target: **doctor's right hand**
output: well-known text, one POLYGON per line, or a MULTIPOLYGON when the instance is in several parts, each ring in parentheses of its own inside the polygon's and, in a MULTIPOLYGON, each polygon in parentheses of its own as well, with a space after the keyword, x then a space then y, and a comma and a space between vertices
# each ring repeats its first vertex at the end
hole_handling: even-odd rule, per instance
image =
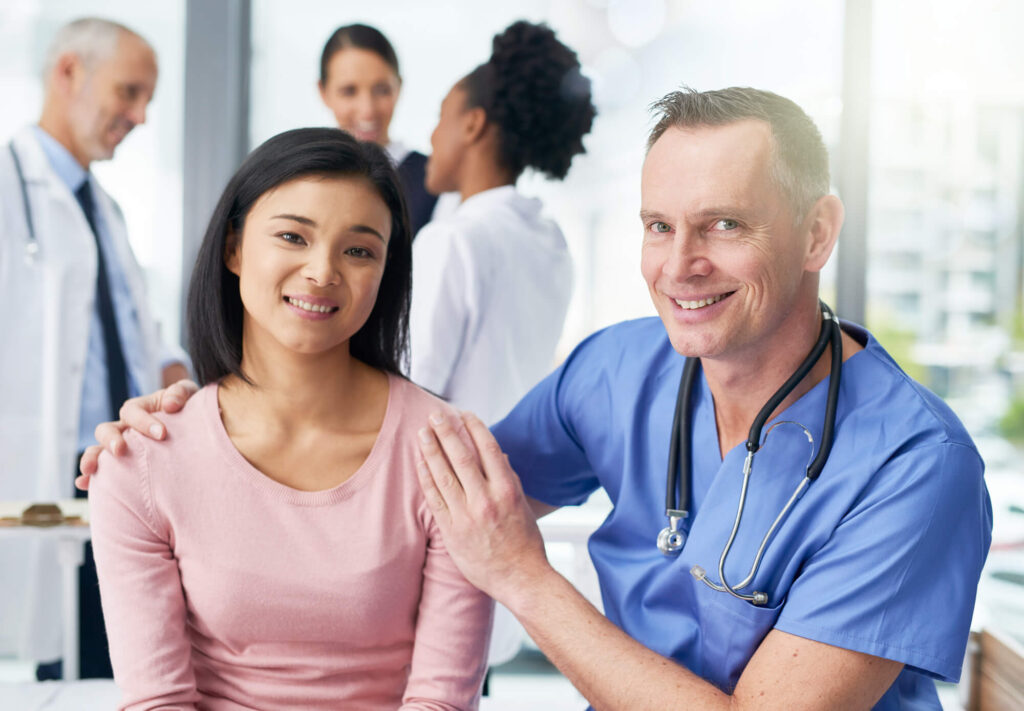
POLYGON ((172 385, 149 395, 129 399, 121 407, 118 421, 102 423, 96 427, 94 434, 99 444, 88 447, 83 453, 79 466, 81 475, 74 482, 78 489, 87 490, 92 475, 96 473, 99 455, 105 449, 115 456, 125 453, 127 446, 122 434, 126 429, 131 428, 155 440, 162 440, 166 435, 165 426, 152 414, 161 412, 172 413, 181 410, 185 403, 198 389, 198 385, 190 380, 180 380, 172 385))

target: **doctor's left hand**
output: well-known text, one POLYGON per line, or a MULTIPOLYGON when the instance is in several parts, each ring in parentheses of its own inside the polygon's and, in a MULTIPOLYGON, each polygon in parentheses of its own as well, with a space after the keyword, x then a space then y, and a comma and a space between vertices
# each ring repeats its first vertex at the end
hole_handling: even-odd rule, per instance
POLYGON ((553 571, 547 560, 542 537, 519 480, 497 442, 484 424, 474 415, 464 412, 462 419, 477 451, 473 451, 456 432, 457 422, 439 412, 430 416, 430 428, 420 429, 420 447, 423 458, 418 464, 418 477, 428 505, 440 527, 448 553, 469 582, 515 611, 514 600, 517 591, 528 589, 553 571))
POLYGON ((106 448, 114 457, 123 454, 128 448, 123 436, 124 431, 131 428, 153 439, 162 440, 167 432, 163 425, 152 413, 172 413, 181 410, 187 400, 198 390, 198 386, 192 380, 184 379, 151 394, 128 399, 121 407, 118 421, 102 423, 95 428, 94 434, 99 444, 88 447, 84 452, 79 463, 80 476, 76 478, 75 485, 78 489, 88 490, 91 476, 96 473, 100 453, 106 448))

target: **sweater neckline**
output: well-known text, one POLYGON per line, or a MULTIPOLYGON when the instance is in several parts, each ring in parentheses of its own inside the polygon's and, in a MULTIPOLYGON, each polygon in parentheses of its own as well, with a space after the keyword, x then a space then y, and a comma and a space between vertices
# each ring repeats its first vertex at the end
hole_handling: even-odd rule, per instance
POLYGON ((218 392, 219 384, 212 383, 204 388, 207 401, 204 408, 208 425, 207 430, 213 440, 214 447, 222 453, 229 470, 271 498, 298 506, 323 506, 335 504, 351 497, 368 483, 381 468, 394 437, 400 413, 396 403, 403 380, 388 372, 388 393, 385 413, 380 429, 368 456, 350 477, 333 488, 316 491, 303 491, 283 484, 271 478, 250 463, 239 451, 229 437, 220 414, 218 392))

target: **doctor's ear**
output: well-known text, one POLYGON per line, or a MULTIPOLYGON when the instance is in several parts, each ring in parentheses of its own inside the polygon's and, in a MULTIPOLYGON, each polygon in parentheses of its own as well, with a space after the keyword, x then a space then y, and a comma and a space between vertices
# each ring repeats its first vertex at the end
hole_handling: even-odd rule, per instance
POLYGON ((805 271, 818 272, 824 267, 834 248, 843 224, 845 211, 841 201, 835 195, 824 195, 812 207, 804 221, 804 229, 808 230, 807 252, 805 256, 805 271))
POLYGON ((226 236, 224 252, 224 264, 229 271, 237 276, 240 276, 240 239, 234 231, 229 231, 226 236))
POLYGON ((67 90, 75 88, 85 73, 85 68, 77 54, 73 52, 64 52, 58 56, 51 71, 49 79, 54 86, 67 90))

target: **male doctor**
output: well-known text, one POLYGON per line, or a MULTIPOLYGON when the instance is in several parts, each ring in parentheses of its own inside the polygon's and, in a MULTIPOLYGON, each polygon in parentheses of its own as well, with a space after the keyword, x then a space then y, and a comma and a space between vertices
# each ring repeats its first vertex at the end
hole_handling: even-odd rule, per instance
POLYGON ((659 102, 641 179, 642 271, 659 317, 623 323, 593 335, 494 428, 494 438, 472 415, 464 418, 481 456, 482 467, 439 413, 423 431, 421 482, 453 558, 468 579, 511 610, 550 659, 597 709, 941 709, 932 679, 958 681, 981 569, 990 543, 991 509, 978 453, 962 425, 941 400, 910 379, 864 328, 843 322, 834 444, 823 470, 767 537, 822 444, 834 346, 808 357, 821 331, 833 327, 818 299, 818 278, 840 231, 844 208, 829 191, 827 154, 816 127, 799 107, 778 95, 750 89, 672 93, 659 102), (589 541, 607 616, 602 615, 548 565, 533 514, 583 502, 598 486, 607 490, 615 508, 589 541), (666 521, 666 475, 676 399, 685 360, 699 358, 699 369, 679 423, 693 443, 680 487, 689 493, 688 513, 677 518, 683 546, 666 556, 655 544, 666 521), (756 440, 744 515, 737 521, 752 423, 763 408, 769 418, 756 440), (812 368, 776 406, 765 405, 807 358, 812 368), (753 565, 764 540, 768 542, 759 566, 753 565))
MULTIPOLYGON (((0 323, 6 343, 0 356, 0 500, 52 501, 72 496, 78 455, 91 441, 95 424, 113 418, 124 399, 188 375, 180 360, 160 345, 156 324, 149 314, 141 271, 132 254, 122 213, 88 169, 93 161, 110 159, 119 143, 144 118, 157 81, 157 58, 145 39, 114 22, 89 18, 72 22, 57 32, 46 58, 44 106, 38 124, 21 129, 0 152, 0 323)), ((37 673, 46 679, 60 676, 60 581, 55 548, 50 542, 17 540, 0 544, 0 647, 21 657, 43 661, 37 673)), ((110 676, 94 571, 90 580, 91 555, 87 555, 81 582, 82 676, 110 676)))
MULTIPOLYGON (((844 321, 839 332, 818 298, 818 276, 834 246, 843 220, 843 205, 829 193, 828 155, 815 124, 795 103, 769 92, 736 88, 710 92, 676 91, 660 101, 641 178, 642 271, 659 316, 615 325, 586 339, 557 370, 530 392, 490 434, 474 415, 462 417, 479 452, 470 451, 455 431, 462 425, 435 414, 423 430, 420 481, 451 555, 468 579, 512 610, 541 649, 597 709, 636 711, 672 709, 941 710, 932 679, 958 681, 979 578, 990 540, 991 513, 981 459, 960 422, 941 400, 909 378, 865 329, 844 321), (592 607, 548 562, 534 516, 581 502, 602 486, 615 506, 589 543, 601 586, 605 616, 592 607), (689 398, 683 398, 678 433, 691 443, 675 493, 687 514, 675 517, 682 543, 667 556, 656 545, 666 521, 666 478, 677 398, 686 360, 699 358, 689 398), (798 490, 811 459, 820 453, 827 412, 834 407, 834 442, 818 479, 798 490), (822 331, 834 337, 819 356, 811 352, 822 331), (744 497, 744 471, 750 448, 756 451, 744 497), (750 446, 750 431, 763 409, 766 420, 750 446), (838 389, 830 396, 833 364, 840 372, 838 389)), ((186 384, 134 403, 123 412, 133 426, 159 436, 161 425, 143 410, 177 409, 192 387, 186 384)), ((124 449, 117 424, 97 430, 112 452, 124 449)), ((95 449, 81 466, 95 472, 95 449)))

